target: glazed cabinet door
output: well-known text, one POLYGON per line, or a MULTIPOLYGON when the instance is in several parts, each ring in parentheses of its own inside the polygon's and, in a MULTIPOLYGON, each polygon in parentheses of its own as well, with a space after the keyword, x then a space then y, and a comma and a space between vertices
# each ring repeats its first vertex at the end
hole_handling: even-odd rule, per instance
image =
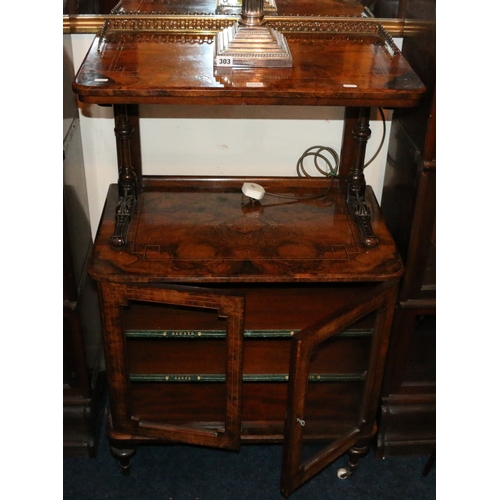
POLYGON ((235 294, 192 287, 113 283, 101 283, 100 289, 103 312, 104 338, 110 396, 111 422, 112 432, 116 435, 129 435, 132 440, 153 439, 233 449, 238 449, 240 445, 244 298, 235 294))
MULTIPOLYGON (((397 282, 387 282, 382 284, 371 286, 340 307, 326 318, 299 332, 293 336, 290 357, 290 368, 281 482, 282 493, 286 497, 350 449, 350 455, 366 450, 376 431, 376 415, 380 394, 383 372, 396 296, 397 282), (371 340, 362 363, 350 363, 355 369, 335 374, 324 372, 332 369, 331 356, 336 343, 349 333, 350 325, 369 317, 372 321, 371 340)), ((350 475, 357 465, 350 463, 351 469, 344 470, 343 474, 350 475)))

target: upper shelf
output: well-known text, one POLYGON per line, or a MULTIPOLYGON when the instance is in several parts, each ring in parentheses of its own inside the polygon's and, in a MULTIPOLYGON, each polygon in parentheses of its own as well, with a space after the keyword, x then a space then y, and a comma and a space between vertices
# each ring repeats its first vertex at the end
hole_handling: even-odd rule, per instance
POLYGON ((83 102, 106 104, 120 103, 197 104, 319 105, 405 107, 415 106, 426 89, 386 32, 373 20, 354 18, 307 18, 299 16, 291 20, 269 16, 268 24, 285 34, 293 60, 293 68, 238 69, 214 68, 214 37, 216 32, 230 25, 235 21, 227 16, 186 16, 181 18, 165 16, 138 17, 110 21, 101 35, 96 37, 74 83, 74 90, 83 102))

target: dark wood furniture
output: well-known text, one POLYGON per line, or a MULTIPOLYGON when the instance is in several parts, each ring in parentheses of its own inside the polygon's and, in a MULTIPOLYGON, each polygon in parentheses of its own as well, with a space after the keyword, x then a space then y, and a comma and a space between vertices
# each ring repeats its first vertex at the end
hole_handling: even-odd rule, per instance
POLYGON ((63 418, 63 447, 65 456, 87 456, 92 457, 96 455, 102 417, 105 380, 97 291, 95 284, 88 276, 87 268, 92 246, 80 127, 76 99, 70 88, 74 73, 71 58, 71 46, 69 37, 64 38, 64 86, 63 147, 64 161, 63 165, 64 195, 63 218, 63 418))
POLYGON ((180 442, 235 449, 245 442, 284 442, 281 491, 286 496, 347 451, 350 459, 340 478, 352 474, 376 433, 376 419, 386 353, 402 264, 370 187, 366 186, 363 173, 365 146, 370 135, 369 114, 371 106, 410 107, 417 104, 425 88, 384 31, 373 21, 356 18, 320 19, 297 16, 275 20, 286 35, 294 61, 292 69, 213 70, 213 34, 232 18, 125 15, 109 23, 95 40, 75 80, 74 89, 82 102, 115 105, 119 184, 111 186, 95 243, 90 272, 99 286, 110 400, 108 435, 112 449, 126 472, 137 443, 180 442), (150 177, 142 175, 138 153, 137 107, 141 104, 319 105, 347 107, 339 176, 329 178, 208 178, 150 177), (268 194, 258 203, 241 195, 243 181, 261 184, 268 194))
POLYGON ((390 344, 383 390, 377 451, 378 456, 383 457, 394 455, 427 454, 431 455, 436 445, 436 144, 435 39, 435 1, 408 0, 404 5, 406 17, 425 21, 426 30, 403 41, 403 53, 427 86, 428 92, 417 107, 411 110, 396 110, 393 119, 382 201, 382 207, 387 223, 405 263, 405 271, 402 281, 390 344))

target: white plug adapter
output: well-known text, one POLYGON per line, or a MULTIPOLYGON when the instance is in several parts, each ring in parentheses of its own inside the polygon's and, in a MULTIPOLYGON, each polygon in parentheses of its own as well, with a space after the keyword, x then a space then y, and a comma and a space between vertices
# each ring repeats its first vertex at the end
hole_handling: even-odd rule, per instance
POLYGON ((244 195, 248 197, 256 200, 260 200, 264 197, 265 191, 263 187, 258 184, 249 182, 245 182, 242 187, 242 191, 244 195))

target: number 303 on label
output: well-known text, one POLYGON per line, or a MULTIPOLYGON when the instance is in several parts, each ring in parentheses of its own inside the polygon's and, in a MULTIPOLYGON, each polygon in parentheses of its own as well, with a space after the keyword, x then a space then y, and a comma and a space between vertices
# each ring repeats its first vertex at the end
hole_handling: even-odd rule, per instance
POLYGON ((218 58, 217 56, 215 62, 216 66, 223 66, 228 67, 233 66, 233 59, 232 57, 224 56, 219 56, 218 58))

